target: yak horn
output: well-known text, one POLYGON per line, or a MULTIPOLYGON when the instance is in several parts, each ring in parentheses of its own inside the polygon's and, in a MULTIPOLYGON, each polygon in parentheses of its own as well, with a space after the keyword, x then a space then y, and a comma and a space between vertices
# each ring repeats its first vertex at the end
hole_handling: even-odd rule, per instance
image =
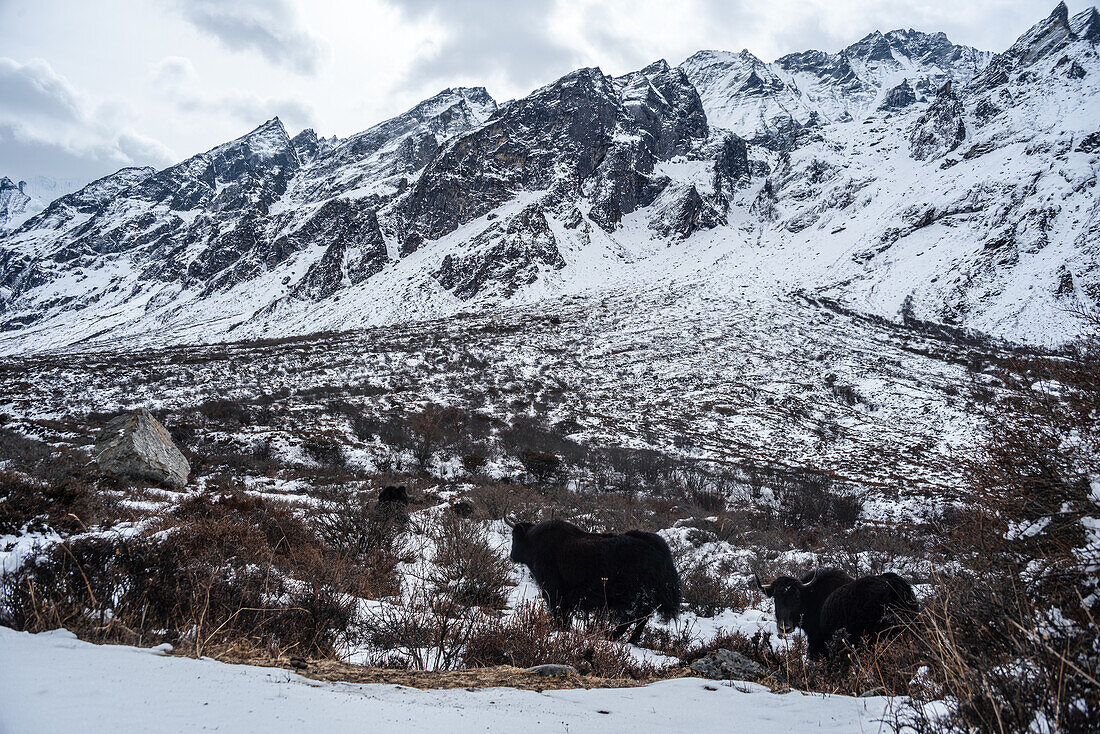
POLYGON ((756 584, 766 595, 768 591, 763 584, 757 572, 754 570, 753 574, 756 584))
POLYGON ((504 523, 510 528, 515 528, 516 524, 517 524, 515 520, 510 517, 506 515, 502 518, 504 523))
POLYGON ((813 575, 810 580, 801 584, 805 588, 811 587, 816 580, 820 569, 815 569, 813 575))

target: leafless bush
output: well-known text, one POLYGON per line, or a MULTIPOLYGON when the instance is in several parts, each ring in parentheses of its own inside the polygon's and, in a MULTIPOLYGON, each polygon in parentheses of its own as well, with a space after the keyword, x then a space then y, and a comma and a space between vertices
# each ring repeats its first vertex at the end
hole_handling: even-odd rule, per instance
POLYGON ((511 584, 510 562, 493 548, 483 526, 450 513, 440 517, 431 534, 435 549, 434 561, 435 567, 431 579, 435 589, 461 606, 500 609, 506 605, 508 588, 511 584))
POLYGON ((473 476, 477 474, 487 463, 487 459, 482 455, 478 453, 470 453, 462 456, 460 460, 464 470, 468 475, 473 476))
POLYGON ((859 519, 863 506, 863 500, 856 495, 840 493, 833 489, 833 484, 828 478, 817 475, 806 475, 799 477, 792 477, 779 481, 774 487, 777 514, 781 522, 793 528, 798 529, 823 525, 827 526, 850 527, 859 519))
POLYGON ((407 591, 401 604, 383 603, 370 608, 360 626, 361 637, 371 650, 366 662, 375 666, 422 670, 456 669, 461 664, 464 652, 481 615, 478 610, 457 603, 449 597, 436 594, 429 584, 421 583, 407 591))
POLYGON ((342 445, 331 438, 320 436, 310 436, 303 442, 302 447, 307 456, 319 465, 322 469, 339 471, 344 469, 347 465, 347 460, 342 445))
POLYGON ((474 505, 476 519, 492 521, 501 519, 510 515, 533 519, 546 504, 546 499, 537 489, 521 485, 492 482, 477 486, 469 496, 474 505))
POLYGON ((1097 680, 1097 615, 1100 610, 1099 547, 1084 520, 1100 513, 1092 486, 1100 474, 1100 341, 1093 337, 1071 358, 1024 357, 1006 365, 998 376, 1005 388, 987 408, 987 432, 983 448, 967 463, 970 480, 967 499, 980 521, 968 525, 976 549, 973 571, 941 579, 941 593, 926 603, 922 641, 930 673, 895 727, 930 733, 963 730, 1007 732, 1100 730, 1100 684, 1097 680), (931 700, 948 700, 946 708, 926 706, 931 700))
POLYGON ((0 620, 14 628, 35 631, 63 626, 93 640, 141 644, 164 640, 200 655, 214 647, 228 645, 275 651, 293 649, 305 655, 329 655, 351 630, 353 599, 332 584, 340 580, 337 568, 303 550, 294 555, 274 551, 265 530, 226 517, 198 519, 156 538, 82 537, 53 546, 34 561, 5 576, 0 596, 0 620), (291 573, 308 580, 297 582, 291 573))
POLYGON ((583 674, 614 678, 645 679, 655 674, 654 666, 637 660, 626 647, 608 640, 606 634, 607 626, 596 622, 588 629, 560 629, 542 605, 522 604, 509 617, 482 617, 474 627, 467 641, 464 659, 465 664, 472 667, 503 665, 526 667, 548 663, 573 665, 583 674))
POLYGON ((427 471, 436 452, 444 445, 454 441, 457 428, 461 419, 461 411, 454 407, 429 404, 410 417, 409 423, 413 439, 413 454, 421 471, 427 471))
POLYGON ((26 437, 9 428, 0 428, 0 460, 8 463, 9 469, 0 471, 0 534, 13 534, 50 528, 63 533, 73 533, 89 527, 109 522, 120 514, 118 504, 104 489, 118 484, 114 480, 103 478, 85 453, 66 447, 53 447, 45 442, 26 437))
POLYGON ((359 595, 369 598, 392 595, 400 592, 400 580, 395 570, 399 562, 409 554, 404 524, 388 513, 380 512, 372 495, 343 486, 336 486, 319 491, 319 502, 309 512, 306 521, 332 553, 354 564, 360 573, 359 595))
POLYGON ((680 564, 683 601, 687 608, 701 617, 712 617, 728 608, 738 612, 745 609, 749 600, 744 587, 733 584, 730 580, 729 574, 716 567, 712 559, 704 558, 689 564, 680 564))
POLYGON ((540 485, 561 478, 564 474, 561 459, 552 453, 537 451, 525 451, 520 454, 520 460, 531 480, 540 485))

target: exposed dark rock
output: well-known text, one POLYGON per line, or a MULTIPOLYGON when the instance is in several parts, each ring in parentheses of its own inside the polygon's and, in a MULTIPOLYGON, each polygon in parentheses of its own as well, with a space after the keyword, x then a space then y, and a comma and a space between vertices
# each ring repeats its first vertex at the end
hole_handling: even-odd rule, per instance
POLYGON ((1075 150, 1078 152, 1091 153, 1100 151, 1100 131, 1089 134, 1083 138, 1075 150))
POLYGON ((664 237, 674 237, 678 239, 684 239, 700 229, 710 229, 725 222, 725 217, 700 195, 694 185, 673 192, 669 200, 659 209, 649 227, 664 237))
POLYGON ((882 102, 880 108, 893 110, 905 108, 916 102, 916 94, 906 78, 899 84, 888 91, 884 97, 882 102))
POLYGON ((447 255, 434 275, 440 284, 465 301, 472 298, 491 286, 500 294, 511 295, 524 286, 534 282, 542 269, 560 269, 566 265, 540 206, 532 205, 513 217, 495 223, 475 238, 469 245, 469 255, 447 255))
POLYGON ((720 649, 693 662, 690 666, 691 670, 707 678, 718 680, 735 680, 756 681, 764 677, 767 671, 763 666, 739 653, 726 649, 720 649))
POLYGON ((607 154, 622 110, 613 83, 599 69, 589 68, 574 72, 524 98, 502 108, 485 126, 450 143, 427 167, 399 209, 404 225, 401 248, 403 255, 417 248, 419 238, 435 239, 500 205, 519 189, 549 189, 557 171, 571 171, 578 189, 580 181, 592 175, 607 154))
POLYGON ((190 469, 189 463, 173 442, 167 431, 146 409, 141 408, 111 419, 96 439, 94 451, 97 464, 105 472, 128 479, 153 482, 177 489, 186 485, 190 469))
POLYGON ((361 283, 381 270, 388 261, 388 252, 375 212, 360 201, 337 199, 328 202, 291 237, 300 243, 292 249, 296 250, 315 242, 330 242, 321 258, 313 264, 292 292, 295 296, 311 300, 320 300, 333 294, 345 284, 354 285, 361 283))
POLYGON ((952 89, 952 85, 949 81, 939 91, 936 97, 925 112, 921 115, 909 136, 911 155, 919 161, 940 156, 959 147, 966 137, 966 129, 963 120, 963 107, 959 99, 952 89))

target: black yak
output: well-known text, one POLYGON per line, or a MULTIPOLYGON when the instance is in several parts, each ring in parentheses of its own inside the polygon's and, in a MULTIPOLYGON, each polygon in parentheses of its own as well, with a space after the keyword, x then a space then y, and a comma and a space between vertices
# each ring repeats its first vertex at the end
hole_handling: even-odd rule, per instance
POLYGON ((869 636, 875 636, 902 623, 920 609, 910 584, 898 574, 890 573, 856 579, 837 569, 824 569, 805 574, 801 580, 786 576, 779 577, 766 586, 756 577, 757 583, 765 594, 774 598, 778 631, 783 634, 792 632, 795 627, 801 628, 807 636, 809 658, 815 660, 824 657, 830 641, 841 631, 852 641, 869 636))
POLYGON ((378 503, 380 504, 392 502, 408 505, 409 501, 406 486, 395 486, 391 485, 383 488, 379 494, 378 503))
POLYGON ((666 621, 679 616, 681 597, 680 579, 667 543, 656 534, 636 531, 619 534, 590 533, 562 520, 549 520, 537 524, 506 522, 514 528, 510 560, 528 567, 551 611, 560 624, 567 626, 574 612, 606 612, 615 626, 611 638, 619 640, 634 623, 629 641, 636 645, 646 624, 653 614, 659 614, 666 621))
POLYGON ((409 523, 409 517, 408 506, 410 502, 406 487, 389 485, 383 488, 380 493, 375 507, 372 512, 372 518, 376 524, 384 527, 388 526, 398 530, 403 530, 409 523))

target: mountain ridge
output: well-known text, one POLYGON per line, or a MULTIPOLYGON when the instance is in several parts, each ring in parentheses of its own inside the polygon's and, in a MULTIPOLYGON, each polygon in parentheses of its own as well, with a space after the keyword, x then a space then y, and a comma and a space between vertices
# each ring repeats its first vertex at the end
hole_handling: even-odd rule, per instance
POLYGON ((1100 215, 1087 181, 1095 180, 1100 68, 1095 49, 1100 26, 1094 8, 1073 15, 1062 4, 999 55, 953 45, 945 35, 902 30, 870 34, 835 54, 809 50, 765 64, 748 52, 699 52, 677 67, 662 60, 614 79, 597 68, 579 69, 501 106, 481 87, 448 88, 395 117, 344 139, 320 138, 310 129, 291 137, 278 119, 161 171, 127 168, 60 198, 0 238, 0 352, 16 352, 281 335, 436 317, 461 310, 509 307, 620 285, 648 289, 681 279, 739 278, 754 289, 817 292, 894 319, 909 314, 1024 341, 1061 343, 1074 333, 1067 309, 1100 300, 1094 241, 1100 215))

